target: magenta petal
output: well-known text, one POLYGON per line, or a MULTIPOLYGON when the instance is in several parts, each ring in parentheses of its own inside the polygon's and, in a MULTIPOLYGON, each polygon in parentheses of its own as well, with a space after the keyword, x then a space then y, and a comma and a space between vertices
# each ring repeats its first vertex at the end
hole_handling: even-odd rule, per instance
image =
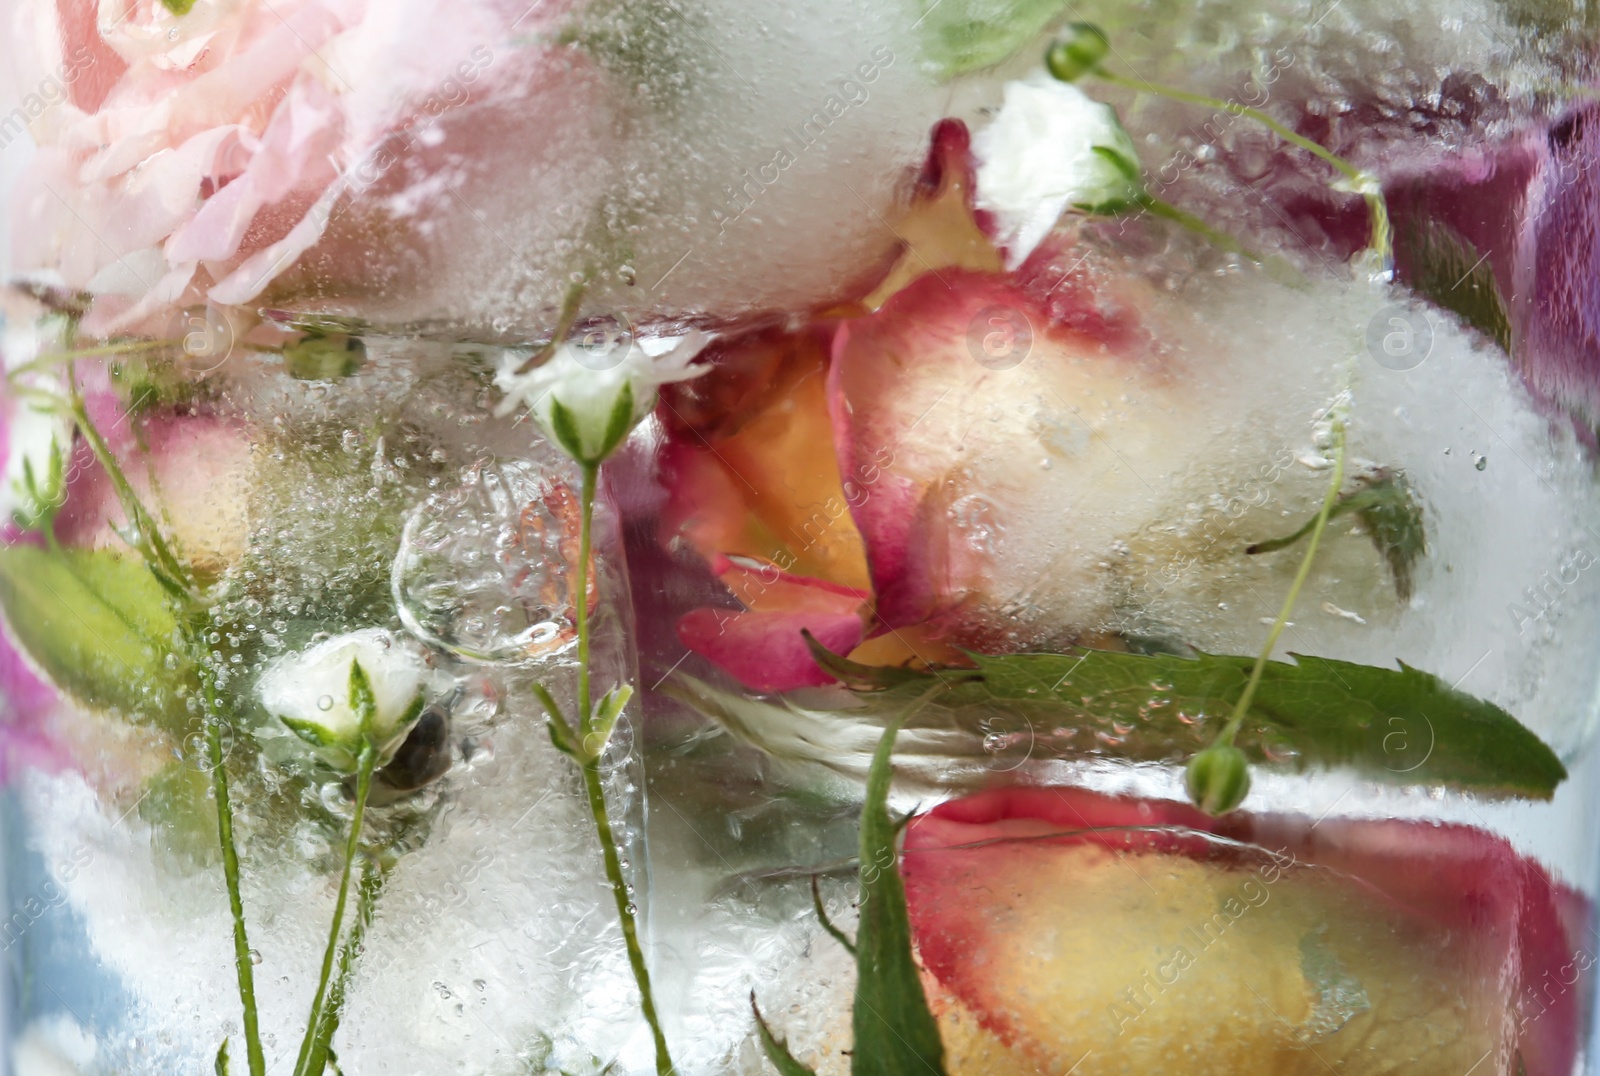
POLYGON ((832 683, 834 679, 817 666, 800 633, 806 629, 824 646, 837 653, 847 653, 863 641, 863 622, 855 612, 830 612, 822 610, 755 612, 703 607, 690 612, 678 621, 678 636, 687 648, 704 656, 749 688, 763 692, 777 692, 832 683))

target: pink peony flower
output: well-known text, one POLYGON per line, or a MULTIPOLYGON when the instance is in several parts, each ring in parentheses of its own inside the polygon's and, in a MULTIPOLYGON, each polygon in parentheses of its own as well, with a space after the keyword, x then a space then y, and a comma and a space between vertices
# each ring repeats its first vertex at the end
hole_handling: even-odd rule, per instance
MULTIPOLYGON (((446 6, 431 0, 379 5, 357 0, 200 0, 180 16, 157 0, 125 0, 100 6, 87 0, 27 0, 15 6, 9 34, 14 89, 24 105, 6 119, 9 138, 25 118, 40 147, 13 200, 15 264, 54 271, 68 287, 91 290, 99 300, 84 328, 99 333, 136 326, 179 302, 244 303, 257 296, 327 234, 329 225, 365 194, 361 216, 370 220, 415 177, 407 170, 442 140, 441 115, 454 127, 450 153, 475 160, 486 143, 507 151, 505 123, 493 123, 494 109, 520 97, 541 68, 561 71, 550 46, 507 48, 505 43, 539 38, 571 5, 560 1, 530 6, 518 0, 446 6)), ((345 260, 333 273, 353 280, 364 274, 368 254, 330 249, 326 258, 345 260)), ((447 198, 437 181, 431 193, 412 191, 410 197, 447 198)))
POLYGON ((1216 820, 1183 803, 1114 797, 1067 787, 1002 789, 946 803, 911 822, 905 838, 903 869, 915 943, 946 1026, 975 1022, 1007 1048, 1052 1071, 1155 1071, 1161 1051, 1183 1042, 1186 1072, 1373 1070, 1397 1064, 1409 1072, 1458 1073, 1487 1058, 1486 1070, 1554 1076, 1572 1071, 1588 997, 1587 901, 1496 835, 1456 824, 1235 813, 1216 820))

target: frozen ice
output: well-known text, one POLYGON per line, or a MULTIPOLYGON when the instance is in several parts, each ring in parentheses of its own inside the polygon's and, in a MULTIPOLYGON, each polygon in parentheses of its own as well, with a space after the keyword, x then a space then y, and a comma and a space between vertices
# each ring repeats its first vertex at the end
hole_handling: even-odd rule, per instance
POLYGON ((404 530, 394 568, 393 583, 397 608, 405 626, 424 641, 472 662, 535 662, 557 656, 576 644, 573 592, 576 582, 578 499, 567 473, 547 474, 537 463, 515 462, 498 465, 485 461, 472 467, 459 487, 433 495, 415 509, 404 530))

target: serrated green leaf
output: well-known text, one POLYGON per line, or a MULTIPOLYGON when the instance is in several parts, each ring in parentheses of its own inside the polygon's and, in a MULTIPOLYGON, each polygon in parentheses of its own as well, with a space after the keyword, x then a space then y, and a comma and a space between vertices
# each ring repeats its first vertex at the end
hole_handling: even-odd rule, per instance
POLYGON ((113 550, 49 549, 19 544, 0 550, 0 604, 14 638, 57 687, 92 710, 116 710, 129 720, 152 724, 179 735, 192 731, 197 721, 173 695, 177 685, 193 682, 190 667, 172 648, 176 623, 167 594, 140 558, 113 550))
MULTIPOLYGON (((913 951, 908 910, 895 847, 899 829, 888 813, 887 800, 891 782, 893 745, 902 720, 919 702, 913 698, 885 729, 870 766, 860 828, 860 918, 856 938, 857 980, 853 1018, 852 1076, 943 1076, 943 1043, 927 1001, 913 951)), ((928 693, 925 685, 917 698, 928 693)))
MULTIPOLYGON (((1259 767, 1303 769, 1315 765, 1349 765, 1372 777, 1397 783, 1452 786, 1482 792, 1548 799, 1567 774, 1560 760, 1545 743, 1503 709, 1454 689, 1429 673, 1402 664, 1392 669, 1295 654, 1293 662, 1269 661, 1236 743, 1259 767)), ((1029 752, 1069 757, 1098 754, 1139 761, 1181 762, 1208 745, 1244 689, 1255 658, 1201 654, 1186 656, 1081 650, 1066 654, 972 655, 975 668, 941 668, 864 697, 873 713, 888 714, 942 681, 945 687, 916 725, 939 721, 981 735, 998 719, 1027 728, 1029 752)))
POLYGON ((757 1004, 754 989, 750 995, 751 1008, 757 1025, 758 1035, 764 1054, 777 1070, 780 1076, 815 1076, 815 1072, 794 1058, 785 1041, 776 1037, 771 1030, 757 1004))
POLYGON ((942 77, 949 78, 998 64, 1034 39, 1065 6, 1064 0, 914 0, 913 6, 923 38, 925 55, 934 63, 942 77))
POLYGON ((1458 315, 1468 324, 1486 335, 1509 354, 1511 350, 1511 329, 1507 306, 1489 260, 1472 244, 1447 226, 1432 220, 1409 228, 1403 234, 1401 256, 1406 268, 1406 282, 1419 294, 1441 307, 1458 315))

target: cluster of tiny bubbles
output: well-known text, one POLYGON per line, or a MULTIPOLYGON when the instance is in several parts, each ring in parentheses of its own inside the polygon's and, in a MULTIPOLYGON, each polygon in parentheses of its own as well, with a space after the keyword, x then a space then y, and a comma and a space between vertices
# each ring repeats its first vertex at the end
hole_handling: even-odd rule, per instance
POLYGON ((548 474, 534 463, 484 461, 469 467, 459 485, 432 494, 413 511, 405 524, 391 579, 395 604, 406 628, 426 642, 467 662, 485 664, 545 662, 563 653, 575 644, 572 563, 577 557, 579 503, 571 487, 559 476, 548 474))

